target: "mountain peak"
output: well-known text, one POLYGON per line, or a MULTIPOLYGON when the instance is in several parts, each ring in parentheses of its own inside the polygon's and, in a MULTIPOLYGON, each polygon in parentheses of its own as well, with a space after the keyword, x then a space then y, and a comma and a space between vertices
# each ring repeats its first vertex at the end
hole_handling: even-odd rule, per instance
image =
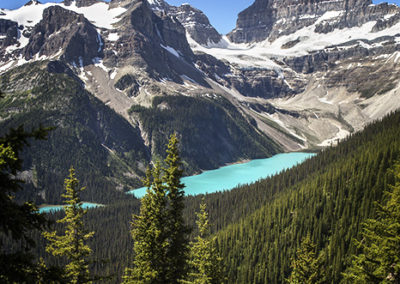
POLYGON ((28 6, 42 4, 42 3, 37 0, 31 0, 24 5, 24 6, 28 6))
POLYGON ((302 1, 290 0, 281 1, 275 0, 256 0, 252 5, 240 13, 237 20, 237 26, 228 36, 230 40, 236 43, 244 43, 257 42, 265 40, 273 41, 283 35, 287 35, 306 27, 316 24, 321 24, 321 17, 328 13, 338 12, 330 20, 329 27, 316 27, 316 30, 323 33, 337 28, 341 29, 343 28, 360 26, 369 21, 375 21, 394 11, 395 9, 386 5, 372 5, 372 0, 340 0, 336 1, 318 0, 306 0, 302 1))
POLYGON ((75 5, 78 7, 87 7, 100 2, 104 2, 105 1, 91 0, 64 0, 63 2, 66 6, 70 6, 71 5, 75 2, 75 5))

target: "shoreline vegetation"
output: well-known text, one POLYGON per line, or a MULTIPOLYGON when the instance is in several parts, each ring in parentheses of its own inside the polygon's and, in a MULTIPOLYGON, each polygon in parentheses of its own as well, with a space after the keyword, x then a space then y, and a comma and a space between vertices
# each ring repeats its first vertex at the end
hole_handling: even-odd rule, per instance
MULTIPOLYGON (((52 212, 56 211, 63 210, 66 205, 47 204, 42 204, 38 206, 38 210, 41 213, 45 213, 52 212)), ((86 209, 101 207, 105 206, 106 205, 90 202, 82 202, 82 207, 86 209)))

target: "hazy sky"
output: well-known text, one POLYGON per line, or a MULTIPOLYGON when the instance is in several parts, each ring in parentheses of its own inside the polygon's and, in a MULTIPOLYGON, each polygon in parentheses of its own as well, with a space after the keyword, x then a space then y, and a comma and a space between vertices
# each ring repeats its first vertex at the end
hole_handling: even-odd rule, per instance
MULTIPOLYGON (((169 4, 173 5, 178 6, 184 3, 188 3, 197 8, 203 11, 209 18, 211 23, 220 33, 225 34, 229 32, 234 28, 236 24, 237 14, 252 4, 255 0, 166 0, 169 4)), ((18 8, 30 0, 0 0, 0 8, 13 9, 18 8)), ((395 3, 400 6, 400 0, 391 0, 387 1, 379 0, 373 0, 374 3, 379 3, 384 2, 395 3)), ((50 2, 61 2, 61 0, 38 0, 43 3, 50 2)))

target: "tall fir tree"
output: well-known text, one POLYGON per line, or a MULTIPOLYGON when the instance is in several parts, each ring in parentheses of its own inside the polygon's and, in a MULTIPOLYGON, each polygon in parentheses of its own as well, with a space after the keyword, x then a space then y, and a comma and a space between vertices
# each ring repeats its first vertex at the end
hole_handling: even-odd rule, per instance
POLYGON ((184 223, 183 215, 184 203, 184 186, 180 181, 183 172, 181 166, 176 135, 172 135, 168 145, 167 156, 165 160, 166 167, 162 169, 160 163, 157 163, 153 169, 148 168, 144 184, 147 188, 147 192, 141 201, 140 215, 134 215, 132 225, 132 236, 134 243, 134 259, 132 268, 127 268, 123 277, 125 283, 176 283, 185 278, 187 271, 188 235, 189 229, 184 223))
POLYGON ((85 188, 79 188, 79 182, 76 177, 74 168, 72 166, 69 171, 69 176, 65 180, 65 187, 66 193, 61 196, 65 198, 65 217, 57 221, 59 223, 65 224, 65 235, 57 235, 56 231, 43 233, 44 236, 49 242, 45 250, 55 256, 65 256, 68 262, 65 268, 65 277, 69 283, 77 284, 88 283, 92 283, 92 279, 89 272, 88 265, 89 264, 88 259, 91 253, 91 249, 85 242, 93 236, 95 232, 87 232, 84 225, 83 218, 88 211, 82 208, 82 203, 80 198, 80 194, 85 188))
POLYGON ((387 202, 383 205, 376 203, 377 207, 377 219, 369 219, 364 222, 360 241, 356 240, 355 243, 360 252, 358 255, 353 256, 353 262, 344 274, 344 283, 400 283, 400 164, 397 162, 392 173, 395 177, 395 183, 391 188, 391 192, 386 192, 387 202))
POLYGON ((323 257, 322 253, 317 257, 315 250, 316 250, 316 246, 311 239, 309 235, 303 239, 301 244, 299 248, 297 249, 295 258, 293 258, 291 263, 292 271, 290 276, 287 281, 291 284, 309 284, 324 283, 325 279, 324 278, 323 263, 322 261, 323 257))
POLYGON ((166 274, 167 268, 166 257, 166 253, 168 245, 165 225, 167 221, 167 216, 166 207, 167 203, 166 190, 161 178, 160 163, 156 163, 154 170, 148 169, 143 183, 147 188, 147 194, 142 198, 141 202, 140 215, 133 215, 132 230, 132 237, 134 241, 134 255, 133 268, 127 268, 123 277, 125 283, 166 283, 166 274))
POLYGON ((208 215, 206 209, 206 205, 204 199, 200 205, 200 212, 196 214, 198 218, 196 222, 198 227, 199 233, 195 241, 191 243, 191 246, 189 260, 189 265, 190 271, 188 275, 186 283, 203 284, 219 284, 225 281, 223 272, 222 259, 219 255, 215 247, 215 243, 216 237, 210 239, 210 227, 208 215))
POLYGON ((32 202, 27 202, 20 204, 15 201, 15 194, 22 189, 23 180, 18 179, 18 173, 22 171, 22 161, 20 155, 24 148, 29 145, 29 139, 42 140, 46 139, 50 128, 39 127, 30 131, 25 131, 23 126, 19 126, 18 128, 9 130, 7 134, 0 138, 0 250, 0 282, 9 283, 18 283, 29 282, 38 277, 39 265, 33 261, 34 259, 29 250, 36 245, 30 235, 31 230, 43 230, 47 222, 44 216, 38 213, 37 208, 32 202), (14 250, 5 247, 1 241, 3 237, 8 238, 15 243, 18 249, 14 250))
POLYGON ((184 202, 184 184, 180 182, 183 174, 182 165, 179 153, 178 144, 178 140, 175 133, 171 135, 168 145, 167 152, 167 156, 165 160, 166 166, 164 173, 163 181, 167 187, 167 195, 169 204, 168 211, 167 230, 169 241, 168 240, 167 261, 169 263, 167 277, 167 283, 177 283, 184 278, 187 272, 188 239, 188 235, 190 231, 183 218, 184 202))

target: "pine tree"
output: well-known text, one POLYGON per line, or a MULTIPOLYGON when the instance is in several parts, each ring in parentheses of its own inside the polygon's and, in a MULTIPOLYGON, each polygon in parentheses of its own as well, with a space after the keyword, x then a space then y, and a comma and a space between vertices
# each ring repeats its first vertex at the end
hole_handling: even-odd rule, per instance
POLYGON ((184 223, 183 217, 184 201, 184 186, 180 181, 182 175, 181 164, 178 149, 178 142, 176 135, 172 135, 168 146, 167 157, 165 161, 166 167, 161 170, 161 164, 157 162, 153 170, 147 169, 146 177, 143 184, 147 187, 147 192, 141 201, 140 215, 134 215, 132 225, 132 237, 134 241, 134 255, 133 268, 127 268, 123 277, 125 283, 176 283, 185 278, 187 271, 187 255, 188 249, 187 242, 188 228, 184 223))
POLYGON ((162 182, 160 175, 160 164, 156 163, 154 170, 147 169, 146 177, 143 184, 147 187, 147 192, 141 201, 140 215, 134 215, 132 225, 132 237, 134 241, 134 267, 126 269, 123 283, 166 283, 166 273, 167 269, 166 254, 168 244, 165 226, 167 218, 166 206, 167 202, 165 185, 162 182))
POLYGON ((392 192, 385 192, 388 198, 386 204, 382 205, 377 202, 377 219, 369 219, 364 222, 361 237, 361 241, 355 241, 357 247, 361 252, 357 255, 353 256, 353 260, 351 265, 344 274, 344 282, 355 283, 400 283, 400 164, 396 164, 394 171, 396 180, 395 185, 391 186, 392 192))
POLYGON ((294 284, 305 284, 324 283, 324 277, 322 261, 322 253, 318 258, 315 252, 316 248, 315 244, 311 240, 309 236, 305 237, 296 252, 296 257, 293 259, 291 264, 292 270, 291 274, 288 280, 289 283, 294 284))
POLYGON ((183 173, 181 160, 179 155, 178 144, 178 140, 176 134, 172 134, 170 138, 167 150, 167 156, 165 160, 166 166, 164 173, 163 181, 166 185, 167 189, 167 195, 169 204, 168 213, 167 231, 169 240, 167 254, 168 271, 167 276, 167 283, 176 283, 184 278, 187 272, 188 237, 189 229, 185 224, 183 217, 184 203, 184 184, 180 183, 183 173))
POLYGON ((84 243, 95 234, 92 232, 87 232, 84 226, 83 217, 88 211, 82 208, 82 203, 80 198, 80 194, 85 188, 79 188, 79 182, 75 175, 75 170, 71 167, 69 171, 69 176, 65 180, 65 187, 66 193, 61 196, 65 198, 66 205, 65 208, 65 217, 56 222, 66 224, 65 235, 57 235, 56 231, 43 233, 44 237, 49 241, 46 251, 53 254, 55 256, 63 256, 67 258, 68 262, 65 268, 66 277, 70 283, 78 284, 85 283, 92 283, 88 267, 88 257, 91 253, 91 248, 84 243))
POLYGON ((0 138, 0 245, 1 249, 0 254, 0 282, 10 283, 17 282, 30 282, 34 277, 38 277, 36 271, 38 271, 38 264, 34 263, 30 250, 35 244, 30 236, 29 232, 36 229, 43 230, 47 222, 44 216, 38 213, 37 208, 32 202, 26 202, 22 204, 15 202, 15 193, 21 190, 23 181, 17 178, 17 174, 22 170, 22 160, 19 155, 25 147, 29 145, 29 139, 42 140, 46 139, 48 132, 52 128, 46 128, 40 127, 29 132, 25 131, 23 126, 19 126, 18 128, 9 130, 9 133, 0 138), (18 244, 19 249, 13 250, 4 247, 2 241, 3 237, 8 239, 18 244))
POLYGON ((203 284, 215 284, 224 282, 222 259, 219 255, 214 245, 215 243, 216 237, 210 239, 210 228, 208 214, 206 210, 206 206, 204 199, 200 205, 200 212, 196 214, 198 218, 197 223, 199 234, 196 239, 191 245, 189 261, 190 271, 186 283, 203 284))

